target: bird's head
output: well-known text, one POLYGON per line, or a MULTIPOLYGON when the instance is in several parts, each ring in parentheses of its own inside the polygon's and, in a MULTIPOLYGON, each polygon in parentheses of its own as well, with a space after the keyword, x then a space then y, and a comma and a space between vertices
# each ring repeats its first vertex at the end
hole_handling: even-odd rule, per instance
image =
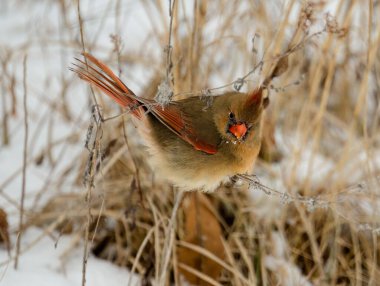
POLYGON ((266 99, 263 99, 263 93, 262 89, 258 89, 249 93, 237 93, 239 92, 229 93, 221 96, 215 101, 214 108, 215 109, 214 116, 214 121, 221 136, 226 142, 241 143, 251 138, 254 138, 259 136, 260 123, 261 115, 266 103, 266 99))

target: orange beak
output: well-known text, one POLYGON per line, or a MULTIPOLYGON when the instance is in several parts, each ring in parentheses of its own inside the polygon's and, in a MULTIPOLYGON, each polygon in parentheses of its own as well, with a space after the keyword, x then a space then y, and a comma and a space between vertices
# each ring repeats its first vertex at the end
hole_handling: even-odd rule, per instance
POLYGON ((240 139, 244 137, 248 129, 245 123, 236 123, 238 124, 231 125, 228 130, 238 139, 240 139))

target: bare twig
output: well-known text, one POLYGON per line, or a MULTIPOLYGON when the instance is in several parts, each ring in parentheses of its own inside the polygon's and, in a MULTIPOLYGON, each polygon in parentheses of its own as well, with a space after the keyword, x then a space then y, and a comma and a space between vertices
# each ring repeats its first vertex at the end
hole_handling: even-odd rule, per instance
MULTIPOLYGON (((207 96, 219 96, 216 94, 212 94, 212 92, 226 88, 232 86, 236 91, 240 91, 241 89, 247 81, 247 78, 256 72, 257 70, 262 68, 265 63, 272 62, 277 62, 300 50, 305 47, 305 44, 309 42, 316 37, 320 36, 321 34, 326 32, 326 28, 323 29, 306 36, 298 43, 293 46, 288 48, 285 52, 275 57, 267 59, 262 58, 258 63, 254 65, 254 67, 243 76, 238 78, 235 80, 226 84, 222 85, 216 87, 208 88, 198 91, 182 92, 175 94, 175 96, 188 95, 203 95, 205 90, 206 90, 208 94, 207 96)), ((271 81, 268 78, 263 81, 263 83, 265 86, 271 81)))
POLYGON ((184 190, 179 190, 176 195, 174 204, 171 217, 166 232, 164 245, 163 254, 164 255, 161 266, 161 274, 158 285, 166 285, 166 276, 168 271, 167 270, 169 263, 173 245, 175 235, 175 231, 174 231, 177 212, 182 200, 184 194, 184 190))
MULTIPOLYGON (((329 199, 327 195, 313 196, 293 195, 286 191, 281 191, 267 186, 260 182, 260 181, 256 175, 239 174, 237 177, 244 181, 248 183, 251 190, 259 190, 270 196, 278 197, 282 204, 299 203, 304 206, 305 206, 308 212, 312 212, 318 209, 323 209, 332 208, 338 204, 342 203, 346 200, 343 198, 342 200, 342 195, 347 194, 363 193, 368 187, 366 182, 361 182, 353 184, 342 189, 337 192, 337 197, 333 200, 329 199)), ((378 225, 372 226, 368 224, 362 224, 358 223, 358 230, 363 231, 371 231, 372 235, 378 236, 380 233, 378 225)), ((347 220, 350 220, 343 214, 337 214, 341 217, 347 220)), ((335 194, 331 194, 331 196, 335 197, 335 194)), ((376 180, 380 178, 375 178, 376 180)))
POLYGON ((2 87, 1 85, 3 97, 2 95, 2 110, 3 114, 2 119, 2 140, 1 144, 6 146, 7 145, 9 144, 9 133, 8 120, 7 103, 5 93, 5 88, 3 84, 2 87))
MULTIPOLYGON (((84 39, 84 35, 83 22, 81 14, 80 5, 80 0, 77 0, 77 13, 80 30, 80 36, 82 51, 84 54, 86 51, 85 43, 84 39)), ((90 84, 90 89, 93 100, 95 104, 95 106, 99 106, 96 99, 95 94, 91 85, 90 84)), ((84 56, 84 60, 86 64, 86 69, 88 65, 86 56, 85 58, 84 56)))
POLYGON ((25 55, 23 62, 23 80, 24 98, 23 102, 24 114, 24 128, 25 132, 24 139, 23 163, 22 180, 21 198, 20 202, 19 221, 19 231, 16 244, 16 251, 14 268, 17 269, 18 265, 20 250, 23 227, 24 204, 25 198, 26 178, 27 156, 28 131, 28 120, 27 97, 27 55, 25 55))
POLYGON ((172 47, 171 43, 172 35, 172 30, 174 14, 173 14, 176 2, 175 0, 169 0, 169 15, 170 19, 168 40, 168 44, 165 48, 164 52, 166 53, 166 78, 162 81, 158 87, 158 91, 154 99, 163 106, 169 104, 174 94, 172 86, 173 86, 174 79, 172 73, 172 69, 173 65, 172 60, 172 47))
POLYGON ((92 193, 94 186, 95 177, 97 169, 97 165, 99 158, 101 161, 100 148, 100 142, 102 135, 102 122, 99 117, 96 117, 97 109, 93 108, 93 116, 95 124, 96 124, 94 140, 90 145, 87 143, 89 151, 89 155, 87 164, 85 172, 85 177, 84 182, 86 186, 86 198, 85 198, 87 205, 87 217, 85 229, 84 246, 82 270, 82 286, 85 286, 86 282, 86 271, 88 256, 88 250, 89 246, 88 243, 89 239, 90 225, 92 220, 91 205, 92 193))
POLYGON ((176 0, 169 0, 169 14, 170 18, 169 31, 168 40, 167 51, 166 66, 167 64, 166 71, 166 78, 169 79, 173 64, 172 63, 172 44, 171 46, 173 20, 174 16, 173 14, 176 2, 176 0))
MULTIPOLYGON (((102 118, 96 98, 93 90, 91 86, 90 87, 92 96, 94 103, 92 115, 95 120, 96 128, 95 135, 95 139, 91 147, 86 170, 86 191, 87 215, 87 219, 85 227, 84 247, 83 251, 82 274, 82 286, 86 286, 86 273, 88 257, 89 252, 88 249, 90 226, 92 218, 91 209, 91 203, 92 191, 94 187, 94 181, 96 173, 96 168, 99 155, 99 137, 101 137, 102 132, 101 130, 102 118), (96 118, 100 118, 100 120, 96 120, 96 118)), ((77 14, 80 27, 80 34, 81 38, 82 52, 86 51, 84 39, 83 23, 81 15, 80 6, 80 0, 77 0, 77 14)), ((88 68, 87 60, 85 57, 86 68, 88 68)))

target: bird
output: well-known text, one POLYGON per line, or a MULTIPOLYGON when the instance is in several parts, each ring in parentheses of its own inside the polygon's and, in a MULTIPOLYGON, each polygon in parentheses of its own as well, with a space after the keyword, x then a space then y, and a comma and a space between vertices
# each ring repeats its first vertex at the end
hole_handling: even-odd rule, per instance
POLYGON ((84 60, 77 58, 71 69, 83 80, 94 86, 107 95, 121 107, 126 109, 133 117, 140 135, 142 136, 150 154, 149 160, 154 170, 174 185, 184 191, 194 191, 213 192, 222 184, 239 174, 247 174, 252 170, 260 149, 263 111, 268 101, 264 98, 262 86, 246 93, 234 91, 227 92, 214 96, 210 107, 200 96, 193 96, 179 100, 173 100, 165 105, 160 104, 154 100, 135 95, 119 77, 115 75, 109 67, 89 53, 83 53, 84 60))

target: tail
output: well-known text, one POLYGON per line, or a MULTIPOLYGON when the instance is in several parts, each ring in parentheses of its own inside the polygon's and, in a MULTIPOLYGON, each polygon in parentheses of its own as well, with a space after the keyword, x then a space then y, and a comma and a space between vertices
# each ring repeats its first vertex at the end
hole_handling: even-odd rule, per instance
POLYGON ((70 67, 69 69, 77 74, 82 79, 97 87, 110 97, 123 108, 129 108, 132 114, 139 118, 141 118, 144 112, 143 108, 143 104, 129 88, 104 64, 88 53, 82 53, 86 60, 86 62, 77 58, 76 59, 78 63, 73 63, 74 68, 70 67))

